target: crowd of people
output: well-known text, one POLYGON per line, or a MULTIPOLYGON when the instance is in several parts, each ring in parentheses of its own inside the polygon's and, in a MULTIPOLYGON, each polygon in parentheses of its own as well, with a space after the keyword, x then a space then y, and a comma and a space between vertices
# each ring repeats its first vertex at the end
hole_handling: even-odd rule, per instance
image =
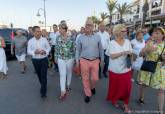
MULTIPOLYGON (((27 54, 31 56, 31 58, 34 68, 39 80, 41 87, 40 91, 42 99, 47 97, 47 70, 54 66, 54 71, 59 72, 60 78, 60 86, 61 90, 59 100, 64 101, 71 89, 71 82, 74 68, 81 71, 80 73, 82 81, 85 98, 83 99, 87 103, 91 102, 91 97, 96 94, 96 88, 97 83, 102 77, 109 78, 109 81, 107 97, 107 101, 111 101, 112 105, 118 109, 121 105, 125 113, 131 113, 131 109, 129 107, 129 102, 132 90, 132 82, 136 82, 139 86, 139 94, 138 103, 141 105, 145 104, 145 99, 144 95, 146 87, 150 87, 157 90, 158 108, 159 113, 163 114, 164 103, 165 79, 165 29, 161 27, 155 27, 151 33, 149 34, 146 28, 134 31, 131 35, 127 35, 128 30, 124 24, 118 24, 113 26, 106 26, 104 22, 100 22, 99 26, 97 31, 94 31, 94 24, 91 17, 88 17, 85 23, 85 26, 81 28, 80 32, 78 33, 74 30, 70 31, 66 22, 62 20, 59 25, 54 24, 53 27, 54 32, 48 33, 45 29, 41 30, 39 26, 29 27, 29 33, 27 37, 23 35, 21 30, 17 30, 13 41, 11 47, 11 54, 15 53, 17 59, 20 64, 20 70, 22 74, 26 73, 26 67, 27 67, 25 63, 27 54), (149 63, 156 63, 155 71, 151 71, 147 69, 142 69, 143 66, 153 68, 149 63), (123 105, 120 104, 119 101, 123 101, 123 105), (144 65, 144 62, 148 62, 148 63, 144 65)), ((4 50, 5 44, 4 39, 0 36, 0 65, 1 79, 4 79, 6 77, 8 68, 6 62, 6 58, 4 50)))

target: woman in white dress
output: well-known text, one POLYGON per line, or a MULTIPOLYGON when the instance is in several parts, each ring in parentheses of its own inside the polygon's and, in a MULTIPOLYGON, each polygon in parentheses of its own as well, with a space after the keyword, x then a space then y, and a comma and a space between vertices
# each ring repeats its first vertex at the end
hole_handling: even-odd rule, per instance
POLYGON ((5 43, 3 38, 0 36, 0 59, 1 57, 0 62, 0 80, 2 80, 6 78, 8 68, 6 62, 6 57, 5 52, 3 48, 5 47, 5 43))

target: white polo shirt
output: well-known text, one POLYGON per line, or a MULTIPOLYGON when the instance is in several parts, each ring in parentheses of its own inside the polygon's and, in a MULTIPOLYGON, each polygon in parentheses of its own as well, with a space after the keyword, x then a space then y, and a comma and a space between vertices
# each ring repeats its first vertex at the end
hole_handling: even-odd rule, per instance
POLYGON ((57 36, 61 35, 60 34, 58 30, 57 32, 51 32, 49 35, 49 36, 51 40, 52 45, 55 45, 56 44, 56 40, 57 36))
POLYGON ((107 49, 109 44, 110 44, 110 37, 108 33, 109 32, 104 31, 104 32, 99 31, 97 34, 101 37, 101 42, 104 50, 106 50, 107 49))

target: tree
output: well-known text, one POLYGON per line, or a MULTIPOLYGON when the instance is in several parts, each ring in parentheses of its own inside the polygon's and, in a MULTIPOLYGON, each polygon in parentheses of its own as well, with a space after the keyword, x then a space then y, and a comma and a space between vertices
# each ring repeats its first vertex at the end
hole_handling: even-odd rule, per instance
POLYGON ((103 12, 100 14, 101 20, 103 22, 105 22, 103 21, 109 17, 110 16, 106 15, 108 14, 103 12))
POLYGON ((112 22, 112 17, 114 14, 114 10, 116 9, 117 1, 111 0, 107 0, 107 3, 106 1, 107 8, 109 12, 109 21, 110 21, 109 23, 111 26, 112 22))
POLYGON ((143 6, 143 15, 141 28, 143 28, 145 25, 146 18, 147 16, 147 12, 149 9, 149 7, 148 0, 145 0, 145 2, 143 6))
POLYGON ((100 22, 100 20, 95 16, 93 16, 91 17, 94 24, 95 30, 96 28, 96 27, 100 22))
POLYGON ((125 2, 125 3, 121 5, 122 4, 118 4, 117 3, 116 8, 120 15, 120 23, 123 23, 124 22, 123 15, 127 14, 132 13, 131 10, 131 8, 132 6, 128 4, 125 2))

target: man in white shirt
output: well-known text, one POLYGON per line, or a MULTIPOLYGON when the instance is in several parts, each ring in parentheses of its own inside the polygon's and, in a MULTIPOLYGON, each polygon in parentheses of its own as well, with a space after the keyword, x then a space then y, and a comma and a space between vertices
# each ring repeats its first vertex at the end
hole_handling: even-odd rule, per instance
MULTIPOLYGON (((108 33, 107 31, 106 33, 106 28, 103 22, 102 21, 99 25, 99 32, 96 34, 100 35, 101 39, 101 41, 104 51, 104 64, 103 73, 104 77, 107 77, 108 66, 109 62, 109 57, 106 55, 105 54, 106 48, 107 50, 109 43, 110 45, 110 37, 108 33)), ((101 68, 100 66, 99 74, 99 78, 101 78, 101 68)))
POLYGON ((41 88, 40 90, 41 96, 42 98, 46 98, 47 88, 47 76, 48 62, 48 58, 47 58, 51 49, 49 44, 46 38, 42 37, 41 35, 41 31, 39 26, 34 26, 32 30, 33 30, 34 37, 33 38, 29 40, 28 45, 28 50, 27 48, 28 54, 32 56, 32 62, 34 66, 36 72, 40 83, 41 84, 41 88))
POLYGON ((53 24, 53 29, 54 31, 49 34, 49 36, 51 40, 51 48, 52 60, 54 63, 55 69, 58 73, 58 67, 57 63, 55 63, 54 57, 54 53, 55 49, 53 48, 55 48, 56 40, 57 36, 59 36, 58 26, 55 24, 53 24))

